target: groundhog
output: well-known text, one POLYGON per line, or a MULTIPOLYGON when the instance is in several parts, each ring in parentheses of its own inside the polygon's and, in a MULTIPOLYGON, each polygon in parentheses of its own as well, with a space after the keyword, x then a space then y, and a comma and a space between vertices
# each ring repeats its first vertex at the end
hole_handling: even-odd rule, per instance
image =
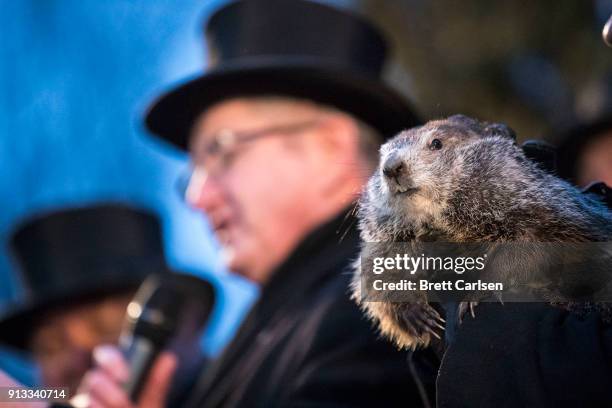
MULTIPOLYGON (((367 257, 374 251, 385 252, 384 243, 403 242, 416 246, 419 242, 492 243, 562 243, 609 242, 612 235, 612 215, 605 205, 550 173, 528 158, 516 142, 514 132, 506 125, 481 122, 463 115, 456 115, 444 120, 431 121, 423 126, 403 131, 381 147, 379 168, 371 178, 358 203, 359 228, 364 247, 369 244, 367 257), (381 248, 372 250, 371 242, 381 248)), ((413 291, 409 302, 381 301, 363 301, 361 292, 360 261, 356 265, 352 286, 353 296, 368 316, 376 322, 382 334, 392 339, 401 347, 411 348, 428 345, 433 336, 439 338, 445 322, 438 311, 445 310, 429 303, 426 292, 413 291)), ((515 262, 533 266, 543 264, 546 258, 536 250, 520 259, 505 259, 487 270, 488 277, 509 283, 517 282, 515 262)), ((534 282, 549 303, 569 309, 579 309, 556 289, 541 283, 550 277, 523 277, 523 281, 534 282)), ((487 293, 477 293, 456 303, 458 318, 462 318, 468 309, 473 315, 473 308, 487 293)), ((596 285, 608 283, 605 278, 596 280, 596 285)), ((607 278, 609 252, 604 264, 607 278)))

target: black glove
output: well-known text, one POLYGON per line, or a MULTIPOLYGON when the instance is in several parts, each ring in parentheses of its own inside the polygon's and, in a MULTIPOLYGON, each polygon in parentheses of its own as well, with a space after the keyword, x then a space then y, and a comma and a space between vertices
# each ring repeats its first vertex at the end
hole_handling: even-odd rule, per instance
POLYGON ((541 140, 528 140, 521 145, 521 147, 528 158, 538 164, 541 169, 551 173, 556 173, 556 151, 555 147, 541 140))

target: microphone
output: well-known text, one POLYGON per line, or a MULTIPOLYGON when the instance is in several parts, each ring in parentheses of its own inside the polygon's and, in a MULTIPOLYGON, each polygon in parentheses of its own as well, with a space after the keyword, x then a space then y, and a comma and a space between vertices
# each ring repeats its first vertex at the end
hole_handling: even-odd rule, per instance
POLYGON ((129 303, 124 324, 119 341, 119 345, 123 352, 130 368, 130 379, 123 385, 131 400, 136 402, 145 383, 149 372, 157 356, 162 350, 175 348, 179 353, 190 345, 197 344, 197 340, 212 310, 214 303, 214 290, 211 283, 191 275, 175 273, 152 275, 147 278, 138 290, 133 300, 129 303))
POLYGON ((605 43, 610 47, 612 47, 612 16, 611 16, 606 23, 602 31, 602 37, 605 43))

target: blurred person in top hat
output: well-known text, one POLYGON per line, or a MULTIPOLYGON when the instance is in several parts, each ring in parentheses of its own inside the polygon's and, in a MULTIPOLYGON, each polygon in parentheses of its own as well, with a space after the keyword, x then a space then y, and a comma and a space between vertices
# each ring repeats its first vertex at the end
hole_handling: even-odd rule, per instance
MULTIPOLYGON (((128 304, 139 286, 148 275, 170 273, 164 258, 161 228, 157 217, 151 213, 121 204, 101 204, 93 206, 61 210, 35 217, 19 225, 11 239, 11 248, 18 265, 19 276, 26 293, 23 299, 10 308, 3 310, 0 316, 0 343, 31 354, 40 369, 40 384, 49 387, 68 387, 72 396, 83 376, 91 366, 93 349, 98 345, 117 342, 128 304)), ((195 362, 198 358, 195 349, 191 357, 195 362)))
MULTIPOLYGON (((407 362, 405 354, 379 336, 348 296, 349 266, 358 254, 359 239, 352 213, 355 199, 377 163, 377 148, 383 139, 417 123, 415 115, 407 102, 379 79, 387 53, 386 42, 376 28, 358 16, 324 4, 302 0, 253 0, 230 3, 217 11, 205 25, 210 62, 209 71, 162 96, 149 111, 145 122, 152 133, 190 153, 193 169, 185 194, 188 204, 206 214, 220 242, 229 269, 261 285, 261 297, 220 359, 204 372, 187 400, 187 407, 274 406, 430 406, 438 361, 427 351, 415 352, 407 362)), ((95 406, 131 406, 116 376, 125 364, 119 353, 95 361, 104 381, 83 384, 95 406)), ((146 385, 139 406, 158 407, 164 404, 159 381, 146 385)), ((168 378, 167 369, 161 361, 153 367, 152 378, 168 378)))
POLYGON ((600 181, 612 187, 612 115, 606 115, 597 120, 579 125, 566 132, 561 139, 558 151, 558 175, 584 188, 592 182, 600 181))

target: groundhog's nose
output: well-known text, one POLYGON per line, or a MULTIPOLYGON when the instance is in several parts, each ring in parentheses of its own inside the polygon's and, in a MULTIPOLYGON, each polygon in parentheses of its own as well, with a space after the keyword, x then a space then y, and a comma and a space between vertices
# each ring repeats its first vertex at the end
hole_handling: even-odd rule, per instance
POLYGON ((396 179, 400 177, 404 172, 405 174, 406 167, 403 161, 399 157, 394 155, 388 158, 385 162, 382 169, 383 173, 387 178, 392 179, 396 179))
POLYGON ((392 192, 397 193, 403 193, 412 188, 412 182, 409 176, 407 167, 402 158, 398 155, 391 155, 384 161, 382 168, 382 172, 392 192))
POLYGON ((387 157, 383 165, 382 171, 385 177, 389 179, 399 180, 401 178, 407 173, 406 165, 400 156, 396 154, 393 154, 387 157))

